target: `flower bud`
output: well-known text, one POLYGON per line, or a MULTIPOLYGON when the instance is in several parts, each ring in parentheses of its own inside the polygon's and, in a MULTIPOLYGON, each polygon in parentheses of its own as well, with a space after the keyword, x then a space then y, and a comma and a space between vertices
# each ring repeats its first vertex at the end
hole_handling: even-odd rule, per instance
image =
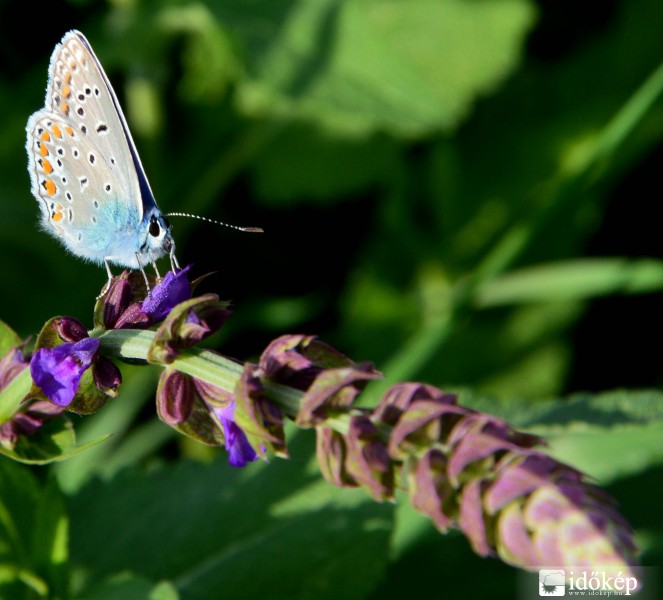
POLYGON ((190 417, 195 400, 195 390, 191 377, 173 369, 166 369, 160 379, 156 398, 157 412, 160 419, 165 423, 174 427, 183 423, 190 417))
POLYGON ((394 465, 389 456, 386 445, 378 429, 370 419, 368 415, 363 414, 350 417, 350 427, 347 436, 347 456, 345 465, 349 474, 360 484, 366 486, 376 500, 392 499, 394 494, 394 465))
POLYGON ((321 426, 316 428, 316 453, 321 472, 327 481, 339 487, 354 487, 359 486, 357 482, 348 472, 346 466, 347 451, 346 440, 342 434, 327 427, 321 426))
POLYGON ((305 427, 315 425, 323 421, 332 413, 336 411, 344 411, 350 408, 358 395, 368 381, 380 378, 381 374, 374 369, 371 363, 360 363, 352 366, 326 369, 319 373, 312 384, 305 393, 296 421, 299 426, 305 427))
POLYGON ((54 319, 53 325, 61 339, 67 342, 77 342, 88 337, 88 333, 84 325, 75 318, 65 316, 54 319))
POLYGON ((244 432, 253 448, 263 459, 267 451, 283 458, 288 458, 288 451, 286 445, 282 414, 279 408, 265 397, 263 385, 258 374, 259 369, 248 362, 245 366, 235 391, 235 420, 244 432))

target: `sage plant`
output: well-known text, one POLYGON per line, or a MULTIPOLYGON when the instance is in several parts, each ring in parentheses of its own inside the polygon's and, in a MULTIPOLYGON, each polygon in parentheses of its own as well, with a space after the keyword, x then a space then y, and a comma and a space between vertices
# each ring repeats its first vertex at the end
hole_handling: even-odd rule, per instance
POLYGON ((162 369, 155 396, 157 413, 163 422, 200 443, 226 448, 231 466, 243 467, 255 460, 289 456, 284 424, 288 419, 300 428, 315 429, 319 470, 330 483, 341 488, 362 488, 377 501, 394 501, 397 489, 406 492, 413 507, 431 520, 439 532, 460 529, 479 556, 495 556, 514 566, 532 570, 547 565, 616 569, 627 574, 638 563, 632 528, 617 510, 615 501, 576 469, 544 454, 542 438, 515 429, 500 418, 458 405, 456 396, 424 383, 408 382, 392 385, 373 409, 358 407, 355 402, 368 382, 382 377, 370 362, 358 363, 311 335, 284 335, 269 343, 256 364, 237 362, 199 344, 220 328, 231 313, 216 294, 194 295, 198 281, 188 280, 188 268, 169 274, 148 293, 140 276, 126 271, 114 279, 107 293, 96 302, 91 331, 73 317, 54 317, 44 324, 30 356, 23 345, 12 348, 0 361, 1 416, 0 437, 4 454, 20 460, 26 448, 39 443, 38 433, 55 419, 68 420, 67 413, 91 414, 121 392, 122 375, 116 361, 157 365, 162 369))

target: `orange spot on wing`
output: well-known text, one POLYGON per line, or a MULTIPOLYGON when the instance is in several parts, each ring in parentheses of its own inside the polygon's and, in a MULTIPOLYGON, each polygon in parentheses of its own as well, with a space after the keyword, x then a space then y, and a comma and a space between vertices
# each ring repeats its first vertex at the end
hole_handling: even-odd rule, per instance
POLYGON ((65 130, 69 135, 73 137, 74 133, 73 129, 71 127, 67 126, 65 126, 65 130))
POLYGON ((41 135, 40 139, 43 141, 47 142, 51 140, 50 134, 48 132, 44 131, 41 135))
POLYGON ((63 216, 62 212, 55 212, 51 217, 53 221, 57 223, 58 222, 62 220, 63 216))
POLYGON ((72 76, 70 72, 67 71, 64 75, 63 79, 65 84, 69 84, 71 80, 72 76))
POLYGON ((71 90, 70 86, 66 85, 62 87, 62 94, 63 94, 65 98, 69 98, 71 95, 71 90))
POLYGON ((44 182, 44 186, 49 196, 53 196, 56 193, 57 189, 54 182, 50 179, 48 179, 44 182))
POLYGON ((60 129, 58 125, 53 125, 52 129, 52 133, 58 138, 62 138, 62 134, 60 129))
POLYGON ((61 111, 66 115, 68 114, 69 110, 69 106, 66 102, 62 102, 60 106, 61 111))
POLYGON ((49 153, 47 148, 43 143, 40 147, 39 152, 42 156, 47 156, 49 153))
POLYGON ((50 162, 49 161, 44 159, 42 162, 42 166, 46 174, 50 174, 53 170, 53 168, 50 162))

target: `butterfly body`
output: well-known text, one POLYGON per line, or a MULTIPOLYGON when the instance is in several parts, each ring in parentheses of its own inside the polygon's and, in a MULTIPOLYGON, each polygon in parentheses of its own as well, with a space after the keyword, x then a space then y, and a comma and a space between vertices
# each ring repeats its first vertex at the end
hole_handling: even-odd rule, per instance
POLYGON ((168 254, 173 265, 177 264, 174 255, 175 246, 169 223, 156 204, 118 100, 104 71, 87 40, 80 32, 70 30, 56 47, 51 58, 45 106, 30 117, 27 126, 27 149, 32 192, 41 207, 41 227, 56 238, 74 255, 97 264, 111 263, 124 267, 139 269, 168 254))

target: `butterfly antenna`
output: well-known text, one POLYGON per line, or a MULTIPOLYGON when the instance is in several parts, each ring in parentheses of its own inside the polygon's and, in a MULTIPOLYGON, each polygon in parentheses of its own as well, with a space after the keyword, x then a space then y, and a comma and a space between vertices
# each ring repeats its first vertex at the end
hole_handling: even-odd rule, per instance
POLYGON ((202 216, 187 213, 175 212, 165 214, 166 217, 176 216, 179 217, 185 217, 192 218, 227 227, 240 231, 247 232, 263 232, 263 229, 259 227, 242 227, 226 223, 216 220, 202 216))

